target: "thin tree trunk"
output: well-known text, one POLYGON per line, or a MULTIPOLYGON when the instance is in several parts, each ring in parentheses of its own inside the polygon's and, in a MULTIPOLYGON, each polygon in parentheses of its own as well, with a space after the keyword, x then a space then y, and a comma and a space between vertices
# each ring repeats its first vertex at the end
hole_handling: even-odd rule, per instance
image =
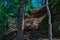
POLYGON ((51 14, 48 3, 48 0, 46 0, 46 4, 48 16, 49 28, 49 40, 52 40, 52 27, 51 18, 51 14))
POLYGON ((23 17, 24 13, 24 0, 20 0, 20 8, 18 16, 18 29, 17 36, 17 40, 24 40, 24 36, 22 28, 22 23, 23 19, 24 15, 23 17))

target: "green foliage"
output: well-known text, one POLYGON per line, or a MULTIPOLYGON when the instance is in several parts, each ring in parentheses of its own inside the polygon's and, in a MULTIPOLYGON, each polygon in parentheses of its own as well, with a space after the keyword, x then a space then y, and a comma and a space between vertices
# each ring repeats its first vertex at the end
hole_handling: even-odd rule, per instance
POLYGON ((26 0, 25 3, 25 15, 28 15, 29 11, 34 8, 32 6, 31 4, 31 0, 26 0))
POLYGON ((60 31, 60 25, 57 26, 58 31, 60 31))
POLYGON ((19 0, 16 0, 14 1, 14 0, 8 0, 9 3, 10 3, 10 6, 11 6, 12 10, 10 10, 10 8, 8 8, 6 6, 5 7, 3 2, 0 2, 0 35, 3 35, 3 34, 7 30, 8 27, 7 25, 7 21, 9 18, 17 17, 18 14, 18 11, 20 6, 19 0), (11 12, 12 11, 12 12, 11 12))
MULTIPOLYGON (((53 24, 58 22, 59 23, 60 21, 60 0, 52 0, 48 1, 50 2, 50 7, 52 15, 52 22, 53 24)), ((56 31, 60 30, 60 26, 57 25, 60 25, 60 24, 56 24, 55 25, 56 27, 54 28, 58 30, 56 31)))

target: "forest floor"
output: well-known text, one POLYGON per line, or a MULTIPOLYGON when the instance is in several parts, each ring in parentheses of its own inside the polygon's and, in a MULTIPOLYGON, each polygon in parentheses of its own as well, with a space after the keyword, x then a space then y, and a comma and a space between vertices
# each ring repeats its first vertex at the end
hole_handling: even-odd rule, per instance
MULTIPOLYGON (((48 39, 41 39, 44 40, 50 40, 48 39)), ((60 40, 60 39, 52 39, 55 40, 60 40)))

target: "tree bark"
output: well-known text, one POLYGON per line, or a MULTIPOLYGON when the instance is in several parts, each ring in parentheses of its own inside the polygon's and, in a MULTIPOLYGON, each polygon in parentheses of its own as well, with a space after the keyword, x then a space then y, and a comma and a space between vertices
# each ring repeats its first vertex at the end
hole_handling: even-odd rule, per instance
POLYGON ((23 17, 24 13, 24 0, 20 0, 20 8, 18 16, 18 29, 17 36, 17 40, 24 40, 24 36, 22 28, 22 23, 23 19, 24 15, 23 17))

